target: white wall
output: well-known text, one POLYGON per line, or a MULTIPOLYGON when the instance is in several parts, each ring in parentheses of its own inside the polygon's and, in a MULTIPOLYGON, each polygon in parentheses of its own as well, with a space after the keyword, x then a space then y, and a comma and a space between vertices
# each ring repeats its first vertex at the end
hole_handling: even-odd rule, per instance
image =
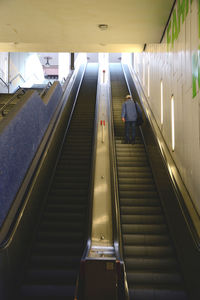
POLYGON ((87 53, 87 59, 88 63, 98 63, 99 60, 98 53, 87 53))
MULTIPOLYGON (((8 84, 10 81, 9 91, 12 92, 19 86, 27 87, 31 87, 35 83, 42 83, 44 79, 42 66, 36 53, 13 53, 7 54, 9 53, 0 52, 0 77, 8 84), (23 79, 19 76, 15 77, 20 73, 23 79)), ((3 84, 0 83, 0 93, 4 93, 8 91, 3 84)))
POLYGON ((59 53, 58 57, 59 75, 59 80, 61 81, 64 79, 62 78, 67 78, 68 75, 70 71, 70 53, 59 53))
POLYGON ((152 45, 147 45, 145 52, 134 54, 134 66, 147 96, 148 96, 148 67, 149 69, 149 90, 150 94, 148 100, 155 117, 177 167, 198 212, 200 215, 200 20, 199 15, 200 7, 200 1, 196 0, 179 0, 176 4, 162 44, 152 45), (174 95, 175 105, 175 150, 172 151, 171 101, 171 96, 174 95), (161 126, 161 106, 160 83, 163 79, 164 91, 164 119, 163 126, 161 126), (179 3, 184 5, 181 10, 177 8, 179 3), (179 17, 180 19, 180 27, 179 24, 179 17))
POLYGON ((109 63, 120 63, 121 62, 122 54, 123 53, 109 53, 109 63))
POLYGON ((29 87, 30 87, 34 84, 43 82, 44 78, 42 66, 36 53, 10 53, 10 67, 9 78, 9 82, 12 82, 10 86, 10 92, 14 91, 18 86, 29 87), (19 75, 14 81, 13 79, 14 77, 19 74, 24 78, 22 79, 19 75))
MULTIPOLYGON (((8 53, 6 52, 1 52, 0 55, 0 77, 7 85, 8 79, 8 53)), ((0 92, 3 93, 7 93, 8 91, 8 90, 5 84, 0 80, 0 92)))

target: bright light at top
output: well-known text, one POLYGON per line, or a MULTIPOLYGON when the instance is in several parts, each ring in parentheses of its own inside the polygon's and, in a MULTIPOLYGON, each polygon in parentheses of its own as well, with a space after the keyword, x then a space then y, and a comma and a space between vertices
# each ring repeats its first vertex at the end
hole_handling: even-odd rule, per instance
POLYGON ((101 71, 101 83, 106 83, 108 79, 108 63, 109 57, 108 53, 99 53, 99 63, 101 71))
POLYGON ((27 78, 26 82, 22 85, 25 87, 25 86, 30 87, 34 84, 39 83, 43 83, 44 79, 44 75, 42 66, 40 62, 37 54, 32 54, 27 58, 26 62, 25 71, 25 78, 27 78))

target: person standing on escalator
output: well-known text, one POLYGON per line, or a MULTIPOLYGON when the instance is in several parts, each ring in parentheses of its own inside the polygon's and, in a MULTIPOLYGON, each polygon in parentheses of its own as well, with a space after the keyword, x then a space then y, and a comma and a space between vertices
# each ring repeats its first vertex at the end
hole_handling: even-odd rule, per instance
POLYGON ((136 123, 138 115, 139 114, 142 118, 142 113, 141 109, 138 104, 134 101, 132 99, 130 95, 128 95, 125 97, 125 101, 122 106, 122 111, 121 116, 122 120, 125 124, 125 143, 130 143, 134 144, 135 143, 136 129, 136 123), (137 109, 136 107, 137 104, 137 109))

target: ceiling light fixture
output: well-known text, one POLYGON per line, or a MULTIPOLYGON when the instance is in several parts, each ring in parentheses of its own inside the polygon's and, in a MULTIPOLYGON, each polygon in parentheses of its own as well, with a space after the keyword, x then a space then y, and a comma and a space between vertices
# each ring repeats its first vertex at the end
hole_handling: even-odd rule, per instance
POLYGON ((103 31, 103 30, 107 30, 108 28, 108 24, 99 24, 98 27, 99 29, 103 31))

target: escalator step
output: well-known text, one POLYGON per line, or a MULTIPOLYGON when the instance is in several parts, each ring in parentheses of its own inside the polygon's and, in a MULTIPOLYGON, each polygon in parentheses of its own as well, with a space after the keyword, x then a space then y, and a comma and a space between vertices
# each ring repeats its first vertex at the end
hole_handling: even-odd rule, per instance
POLYGON ((77 272, 77 270, 76 269, 72 270, 62 269, 46 269, 42 268, 44 269, 29 269, 27 273, 26 274, 26 278, 29 282, 41 284, 43 283, 44 284, 64 284, 67 282, 69 283, 67 284, 72 284, 76 282, 77 272))
POLYGON ((63 221, 72 222, 84 222, 85 216, 83 213, 79 213, 63 212, 45 212, 43 216, 44 216, 43 220, 45 221, 54 222, 65 222, 63 221))
POLYGON ((156 207, 148 206, 121 206, 121 214, 124 215, 130 215, 128 214, 135 215, 144 215, 142 214, 149 215, 154 215, 158 214, 158 215, 162 213, 160 206, 156 207))
POLYGON ((145 176, 146 172, 148 176, 150 173, 151 177, 152 175, 150 171, 149 167, 145 167, 139 166, 141 167, 135 166, 118 166, 118 171, 121 172, 128 172, 126 173, 130 172, 131 174, 131 172, 138 173, 136 172, 141 173, 145 176))
POLYGON ((55 203, 57 204, 48 204, 48 206, 46 208, 46 212, 60 212, 58 211, 66 212, 64 211, 69 212, 69 211, 73 213, 75 212, 76 213, 85 211, 86 207, 85 205, 81 205, 76 203, 71 204, 65 203, 67 204, 61 204, 55 203))
POLYGON ((175 254, 174 253, 173 248, 170 246, 145 246, 130 246, 124 245, 124 257, 157 257, 170 257, 175 254))
POLYGON ((81 204, 85 204, 87 201, 87 196, 89 195, 74 196, 76 195, 67 195, 67 198, 65 194, 63 195, 56 195, 58 194, 51 195, 50 193, 48 200, 49 200, 48 203, 51 204, 55 204, 53 203, 60 204, 66 204, 64 203, 72 204, 76 204, 74 203, 81 204))
POLYGON ((74 231, 78 230, 82 231, 83 229, 84 223, 79 221, 80 222, 74 222, 65 220, 65 221, 56 222, 58 221, 56 220, 54 221, 42 221, 41 226, 40 224, 40 229, 44 231, 45 230, 54 231, 60 230, 58 231, 67 230, 72 230, 74 231))
POLYGON ((122 233, 125 234, 160 234, 164 234, 168 232, 167 230, 167 226, 164 224, 153 224, 155 225, 150 224, 146 225, 147 224, 122 224, 122 233))
POLYGON ((151 177, 147 177, 145 178, 142 176, 138 178, 136 175, 137 174, 133 174, 136 176, 130 178, 130 173, 129 176, 125 177, 119 175, 118 181, 120 185, 124 185, 122 184, 129 185, 141 185, 145 184, 152 185, 153 183, 153 179, 151 177))
POLYGON ((37 240, 41 242, 50 242, 55 241, 56 243, 59 242, 67 243, 72 243, 76 241, 82 240, 84 238, 84 234, 81 232, 55 232, 43 231, 39 231, 37 236, 37 240))
POLYGON ((152 175, 150 171, 148 170, 144 172, 135 170, 130 170, 132 169, 127 168, 123 170, 122 171, 122 167, 120 171, 120 169, 118 169, 118 177, 119 181, 128 179, 129 180, 135 180, 135 181, 143 179, 144 180, 152 180, 152 175))
POLYGON ((129 191, 123 190, 121 191, 120 189, 119 195, 120 193, 120 198, 157 198, 157 192, 155 191, 129 191))
POLYGON ((40 254, 47 255, 69 255, 73 253, 74 255, 79 254, 81 254, 83 250, 83 243, 82 241, 82 245, 79 243, 71 243, 65 242, 54 244, 54 242, 52 241, 50 242, 36 242, 36 243, 33 248, 33 253, 36 254, 36 253, 42 255, 40 254))
POLYGON ((27 284, 22 286, 21 290, 21 294, 24 299, 22 298, 20 299, 25 300, 42 300, 45 298, 43 297, 48 297, 49 300, 54 300, 61 299, 72 300, 74 299, 75 285, 66 285, 58 284, 60 285, 50 284, 27 284))
POLYGON ((124 234, 123 237, 123 244, 126 245, 148 245, 146 246, 155 245, 170 245, 170 240, 168 236, 169 235, 158 235, 142 234, 124 234))
POLYGON ((176 271, 178 267, 177 261, 172 257, 166 258, 167 257, 157 258, 149 258, 145 257, 139 258, 141 257, 134 258, 128 257, 130 258, 125 258, 126 267, 127 271, 130 270, 130 271, 133 270, 137 271, 137 270, 141 271, 145 270, 164 271, 170 270, 172 271, 176 271))
POLYGON ((49 256, 45 255, 45 256, 34 255, 31 257, 30 264, 31 266, 36 267, 41 267, 39 268, 45 267, 49 267, 50 265, 55 268, 60 268, 67 267, 69 268, 76 267, 78 270, 80 262, 80 257, 78 256, 71 256, 69 257, 65 255, 63 256, 54 256, 56 255, 49 256))
POLYGON ((86 189, 78 189, 74 190, 73 188, 71 189, 66 189, 68 190, 62 189, 56 189, 54 188, 51 192, 51 197, 55 196, 56 197, 64 196, 67 197, 65 196, 69 197, 67 196, 71 197, 69 196, 80 197, 85 196, 85 198, 88 194, 88 190, 86 189))
POLYGON ((119 183, 119 187, 120 191, 128 191, 126 192, 133 191, 154 191, 155 193, 156 189, 154 184, 139 184, 139 183, 137 184, 119 183))
POLYGON ((187 297, 185 293, 182 289, 178 290, 174 289, 174 287, 173 287, 166 289, 158 289, 146 288, 144 287, 140 289, 138 288, 132 289, 131 287, 129 290, 130 299, 144 300, 148 299, 149 300, 187 300, 187 297))
POLYGON ((74 182, 66 182, 68 181, 64 182, 63 180, 61 181, 57 179, 58 180, 54 180, 54 182, 52 186, 54 189, 59 190, 67 190, 67 191, 72 189, 76 189, 75 188, 83 190, 86 189, 87 192, 88 188, 88 182, 84 182, 80 181, 79 183, 76 183, 76 181, 74 177, 74 182))
POLYGON ((173 286, 173 285, 180 288, 182 287, 182 281, 181 277, 179 273, 169 272, 169 273, 149 272, 132 272, 128 271, 127 274, 128 279, 130 283, 132 283, 135 287, 137 284, 142 285, 149 285, 152 287, 156 287, 163 286, 167 287, 169 286, 173 286))
POLYGON ((121 215, 121 223, 124 224, 147 224, 151 225, 154 224, 163 224, 165 223, 164 219, 162 215, 121 215))
POLYGON ((134 199, 130 197, 128 198, 120 198, 120 205, 123 206, 142 206, 140 207, 146 206, 150 206, 155 207, 159 206, 159 199, 156 197, 148 197, 134 198, 134 199))

